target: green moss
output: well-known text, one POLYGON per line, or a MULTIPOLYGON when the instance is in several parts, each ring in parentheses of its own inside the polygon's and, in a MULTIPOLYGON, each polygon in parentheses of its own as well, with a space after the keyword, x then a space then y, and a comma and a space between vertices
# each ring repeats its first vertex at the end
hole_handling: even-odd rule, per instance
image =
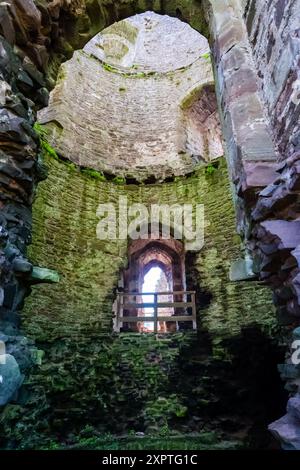
POLYGON ((211 59, 211 55, 209 51, 208 53, 205 53, 201 55, 201 58, 208 59, 210 60, 211 59))
POLYGON ((113 72, 116 73, 116 72, 118 73, 119 72, 118 69, 117 69, 109 64, 104 62, 102 64, 103 69, 109 72, 113 72))
MULTIPOLYGON (((83 335, 77 335, 76 340, 61 337, 57 341, 44 343, 46 354, 41 366, 33 370, 30 378, 25 382, 22 405, 8 405, 0 417, 0 442, 12 443, 18 449, 35 448, 107 448, 134 448, 137 444, 138 440, 135 434, 137 430, 145 431, 145 439, 141 441, 141 448, 153 445, 176 447, 183 438, 180 431, 180 425, 187 426, 193 412, 187 407, 190 402, 200 403, 199 391, 195 385, 194 374, 180 368, 179 360, 186 357, 187 352, 197 344, 197 336, 192 333, 176 333, 169 336, 169 341, 157 341, 156 335, 127 334, 99 336, 99 334, 89 335, 89 340, 83 335), (67 400, 69 406, 64 410, 61 405, 67 400), (182 376, 177 374, 181 370, 182 376)), ((201 433, 195 436, 190 445, 195 446, 200 445, 207 449, 219 441, 209 433, 204 432, 201 424, 201 433)))
POLYGON ((59 158, 54 148, 49 144, 47 140, 48 132, 46 128, 37 122, 36 122, 33 127, 36 133, 38 134, 41 148, 43 153, 47 154, 58 161, 59 158))
MULTIPOLYGON (((26 436, 37 447, 51 439, 59 431, 63 438, 71 432, 77 436, 85 425, 92 425, 100 433, 126 434, 131 429, 162 438, 161 431, 180 432, 181 427, 189 426, 192 416, 199 416, 206 422, 210 422, 215 400, 227 408, 226 396, 231 400, 232 390, 224 390, 224 384, 236 383, 242 370, 237 370, 237 377, 229 376, 236 371, 231 365, 231 352, 222 340, 240 334, 242 328, 255 322, 264 334, 270 333, 276 321, 273 315, 271 291, 255 282, 232 283, 229 279, 229 269, 232 261, 240 257, 240 244, 235 235, 235 217, 225 159, 221 159, 218 170, 208 177, 203 166, 192 177, 180 178, 171 183, 141 186, 117 184, 111 181, 102 182, 80 172, 70 172, 64 164, 46 155, 45 160, 49 168, 48 179, 39 184, 33 210, 33 241, 27 253, 34 264, 58 271, 61 277, 59 284, 33 286, 22 314, 23 329, 27 335, 39 341, 38 348, 45 351, 42 365, 34 371, 26 385, 26 396, 33 396, 32 402, 21 408, 20 417, 6 420, 4 430, 7 439, 17 439, 25 445, 26 436), (124 334, 112 335, 112 307, 120 273, 127 265, 127 240, 98 240, 96 235, 98 203, 118 203, 119 197, 127 195, 129 206, 134 203, 182 204, 191 202, 205 205, 205 243, 201 252, 186 253, 187 284, 197 291, 200 323, 214 339, 206 346, 201 334, 180 333, 157 340, 154 335, 124 334), (60 414, 61 404, 68 401, 68 409, 60 414), (42 421, 45 430, 42 434, 38 426, 42 421)), ((234 353, 243 357, 245 350, 234 353)), ((86 440, 94 436, 81 436, 86 440)))
POLYGON ((41 138, 40 141, 40 145, 44 153, 46 153, 57 160, 59 159, 59 158, 54 148, 45 140, 41 138))
POLYGON ((33 128, 40 138, 41 137, 46 138, 47 134, 47 130, 44 126, 37 122, 35 122, 33 128))
POLYGON ((50 325, 56 335, 65 330, 69 332, 93 327, 106 332, 111 330, 112 314, 112 305, 120 271, 127 263, 127 240, 97 240, 96 230, 99 219, 96 214, 99 203, 118 203, 119 196, 128 196, 128 204, 138 203, 183 204, 192 202, 205 205, 205 244, 201 252, 195 253, 189 265, 193 266, 193 278, 187 281, 200 290, 204 289, 212 299, 210 303, 201 308, 201 319, 210 331, 236 331, 253 320, 267 327, 275 321, 272 316, 272 296, 268 289, 254 283, 230 283, 229 271, 232 261, 240 257, 240 242, 236 236, 235 215, 225 160, 220 158, 217 171, 200 167, 193 176, 178 177, 171 183, 151 185, 126 185, 120 174, 115 181, 103 181, 105 177, 94 170, 69 171, 65 164, 47 155, 44 160, 49 169, 48 179, 38 185, 37 195, 33 209, 33 242, 29 249, 29 254, 35 265, 46 266, 61 273, 60 285, 33 287, 33 293, 27 300, 22 320, 34 337, 49 335, 50 325))
POLYGON ((156 431, 159 434, 161 434, 161 428, 169 429, 169 424, 170 420, 175 417, 182 418, 186 415, 188 410, 186 406, 182 405, 177 395, 172 394, 168 397, 160 396, 151 401, 148 402, 144 410, 144 413, 146 425, 150 427, 152 432, 156 431))
POLYGON ((75 449, 106 450, 163 450, 167 451, 174 450, 231 450, 240 448, 240 444, 236 441, 225 441, 221 436, 216 433, 203 432, 198 435, 194 433, 190 435, 189 434, 174 436, 170 435, 169 430, 162 426, 160 435, 139 437, 129 435, 121 437, 116 436, 90 437, 85 439, 81 439, 74 446, 75 449))
POLYGON ((71 162, 65 162, 65 164, 70 171, 72 172, 76 172, 78 169, 78 167, 76 166, 77 165, 71 162))
MULTIPOLYGON (((149 78, 153 76, 159 75, 158 72, 152 71, 146 71, 148 72, 140 71, 134 71, 130 73, 124 71, 119 69, 118 68, 107 63, 102 61, 100 62, 104 70, 108 72, 120 74, 126 78, 134 78, 132 79, 141 78, 149 78)), ((92 55, 90 57, 98 61, 99 60, 92 55)), ((135 68, 132 69, 135 70, 135 68)))
POLYGON ((100 181, 106 181, 106 179, 105 175, 101 172, 94 169, 86 168, 85 168, 81 170, 81 173, 93 179, 100 181))
POLYGON ((203 85, 199 85, 201 86, 198 86, 188 93, 181 103, 180 106, 182 110, 184 110, 188 108, 200 97, 203 90, 203 85))
MULTIPOLYGON (((56 80, 56 85, 65 80, 67 76, 66 68, 65 67, 63 63, 59 68, 56 80)), ((77 56, 77 61, 80 62, 78 57, 77 56)))
MULTIPOLYGON (((241 445, 238 441, 230 440, 226 441, 222 436, 212 432, 206 432, 177 435, 178 436, 170 435, 169 430, 165 433, 165 428, 161 428, 161 435, 138 436, 134 433, 128 433, 128 435, 118 436, 107 433, 99 436, 97 429, 93 428, 93 435, 88 437, 84 437, 79 434, 78 436, 73 436, 73 441, 67 444, 51 439, 45 440, 43 444, 35 448, 39 450, 101 450, 105 451, 124 450, 162 450, 166 451, 177 450, 232 450, 241 449, 241 445)), ((26 445, 22 448, 28 448, 26 445)))
MULTIPOLYGON (((72 172, 76 172, 80 169, 76 164, 70 161, 60 158, 55 149, 51 146, 47 140, 48 135, 49 131, 46 127, 37 122, 34 125, 34 131, 38 134, 40 142, 40 146, 43 154, 51 157, 63 163, 68 170, 72 172)), ((93 179, 100 181, 106 181, 106 178, 103 173, 93 169, 87 168, 83 168, 85 169, 81 169, 81 173, 88 176, 93 179)))
MULTIPOLYGON (((189 428, 194 416, 200 418, 195 427, 199 431, 204 422, 211 422, 216 401, 225 411, 232 407, 232 385, 238 382, 243 371, 249 377, 249 363, 245 369, 235 369, 232 364, 233 353, 238 357, 251 357, 257 346, 255 340, 251 352, 245 338, 239 339, 243 328, 256 323, 262 336, 270 333, 276 321, 272 308, 272 295, 268 289, 256 282, 231 283, 228 275, 231 262, 240 256, 240 245, 235 235, 235 217, 225 159, 220 159, 219 167, 213 177, 207 177, 204 165, 192 176, 178 179, 171 183, 141 186, 117 184, 111 181, 93 181, 89 174, 70 172, 65 165, 47 154, 44 159, 50 169, 48 179, 39 184, 33 210, 33 240, 27 254, 35 265, 47 267, 60 272, 60 284, 33 286, 22 314, 23 331, 38 342, 38 349, 45 351, 41 366, 35 368, 24 386, 25 403, 19 408, 12 410, 0 429, 6 442, 15 442, 14 446, 35 447, 51 445, 58 434, 62 443, 72 434, 75 446, 101 447, 101 441, 92 439, 108 432, 124 436, 131 430, 145 432, 146 436, 155 436, 162 446, 170 445, 169 436, 189 428), (98 240, 96 235, 98 203, 118 203, 119 197, 127 195, 129 206, 135 202, 168 204, 177 203, 205 204, 205 244, 201 251, 186 254, 186 284, 197 291, 199 309, 197 314, 205 331, 177 333, 156 339, 155 335, 143 335, 131 333, 112 334, 112 307, 121 271, 127 266, 127 240, 98 240), (86 425, 96 428, 94 435, 79 435, 86 425), (228 338, 232 341, 233 348, 229 351, 228 338), (61 404, 68 402, 68 408, 63 410, 61 404), (246 343, 243 351, 236 345, 246 343)), ((112 439, 107 446, 126 446, 112 439)), ((243 383, 234 394, 243 397, 243 383)), ((237 412, 243 400, 235 405, 237 412)), ((253 406, 249 406, 253 417, 253 406)))
POLYGON ((126 88, 124 87, 120 87, 119 90, 119 92, 125 92, 126 90, 126 88))
POLYGON ((138 34, 138 29, 129 22, 125 20, 112 24, 109 28, 103 30, 102 33, 104 35, 110 35, 112 34, 117 35, 123 37, 133 44, 134 44, 137 38, 138 34))

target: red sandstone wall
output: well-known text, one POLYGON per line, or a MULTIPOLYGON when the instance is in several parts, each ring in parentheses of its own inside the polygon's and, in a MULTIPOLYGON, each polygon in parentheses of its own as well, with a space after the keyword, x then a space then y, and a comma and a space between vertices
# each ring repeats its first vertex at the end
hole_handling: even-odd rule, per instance
POLYGON ((261 90, 263 99, 266 105, 266 111, 269 116, 275 143, 278 147, 281 159, 285 159, 295 151, 300 150, 300 28, 300 0, 248 0, 245 4, 244 14, 250 41, 252 46, 254 59, 258 74, 261 80, 261 90))

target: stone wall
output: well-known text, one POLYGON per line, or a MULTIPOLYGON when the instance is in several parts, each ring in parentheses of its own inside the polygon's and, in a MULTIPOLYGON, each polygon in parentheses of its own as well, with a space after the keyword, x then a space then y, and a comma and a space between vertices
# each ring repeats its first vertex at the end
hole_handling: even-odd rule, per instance
POLYGON ((45 172, 37 156, 38 144, 39 140, 32 128, 35 118, 35 109, 39 106, 44 104, 47 97, 47 91, 44 87, 45 83, 43 78, 28 56, 18 55, 6 40, 2 38, 0 48, 0 112, 1 116, 0 133, 0 301, 0 353, 1 357, 0 366, 0 374, 3 379, 0 384, 0 407, 14 397, 16 391, 22 383, 24 376, 36 362, 38 354, 33 342, 22 336, 18 329, 20 322, 20 312, 23 306, 25 296, 28 292, 33 266, 26 258, 26 247, 31 238, 31 213, 30 208, 36 183, 45 177, 45 172))
POLYGON ((47 125, 49 143, 54 145, 58 153, 80 165, 109 173, 142 181, 148 178, 162 180, 173 175, 181 175, 192 171, 197 162, 213 159, 223 155, 221 134, 214 93, 208 91, 205 85, 214 83, 208 43, 206 39, 188 26, 178 20, 149 12, 115 24, 94 37, 82 51, 76 51, 71 60, 63 64, 60 70, 57 84, 51 93, 48 107, 42 110, 38 116, 39 123, 47 125), (194 111, 198 101, 198 108, 204 107, 207 112, 188 112, 191 107, 194 111), (184 122, 184 113, 188 113, 188 122, 184 122), (205 106, 208 100, 212 101, 211 106, 205 106), (197 144, 195 134, 201 142, 197 144))
MULTIPOLYGON (((245 23, 251 47, 251 55, 256 71, 256 89, 264 106, 264 112, 272 138, 278 160, 284 163, 275 166, 271 164, 270 180, 267 186, 251 200, 242 187, 239 194, 244 200, 244 206, 239 215, 243 217, 248 213, 251 229, 248 233, 244 230, 249 242, 249 247, 259 266, 260 276, 272 286, 275 293, 274 298, 280 323, 289 326, 291 341, 298 337, 298 328, 291 334, 292 329, 299 325, 299 242, 298 233, 300 172, 299 163, 299 114, 300 110, 299 63, 300 52, 299 29, 299 1, 286 1, 266 2, 254 0, 242 3, 245 23)), ((279 366, 282 378, 287 381, 286 388, 296 396, 289 400, 286 415, 281 419, 270 425, 270 430, 282 441, 284 448, 300 448, 299 429, 299 367, 291 362, 292 348, 287 354, 287 364, 279 366)), ((267 174, 263 164, 255 170, 256 176, 267 174)))
POLYGON ((56 76, 60 63, 71 57, 74 51, 83 47, 93 36, 106 27, 118 21, 136 14, 151 10, 176 17, 187 22, 198 31, 206 35, 208 31, 202 5, 198 0, 179 0, 175 3, 171 0, 123 0, 119 1, 111 0, 79 0, 47 2, 39 0, 11 0, 1 6, 1 13, 0 20, 2 35, 12 44, 17 44, 32 59, 39 69, 47 72, 48 83, 51 87, 55 85, 56 76))
POLYGON ((266 107, 266 112, 270 120, 274 141, 278 148, 281 159, 285 159, 300 148, 300 130, 299 126, 300 106, 300 77, 299 73, 300 55, 299 16, 300 4, 299 0, 281 0, 274 2, 265 2, 253 0, 247 3, 245 10, 245 19, 254 57, 257 73, 260 78, 261 91, 266 107))
POLYGON ((94 180, 89 176, 50 157, 46 157, 49 174, 47 180, 39 185, 33 211, 33 238, 28 254, 33 263, 57 270, 62 280, 54 286, 41 285, 34 287, 23 312, 23 325, 27 333, 36 338, 41 336, 45 339, 53 334, 61 335, 64 330, 76 333, 79 329, 111 331, 112 304, 120 270, 125 267, 127 259, 126 240, 105 241, 96 239, 96 229, 99 219, 96 214, 99 203, 111 202, 118 204, 119 196, 127 196, 129 205, 134 202, 168 204, 204 204, 206 221, 204 249, 200 253, 191 255, 186 269, 191 272, 191 263, 195 267, 188 282, 208 295, 211 301, 206 304, 198 296, 199 308, 199 319, 213 331, 238 332, 241 326, 256 322, 268 328, 274 321, 270 290, 250 282, 234 283, 229 281, 230 263, 241 256, 239 237, 235 235, 234 227, 235 221, 229 183, 224 162, 211 174, 207 174, 204 168, 195 175, 177 182, 146 186, 122 185, 94 180))
POLYGON ((217 95, 222 123, 222 127, 231 177, 235 185, 237 194, 241 199, 236 203, 242 207, 239 216, 239 225, 240 233, 247 236, 248 224, 247 216, 249 208, 254 202, 260 189, 273 182, 276 176, 275 165, 277 157, 276 150, 271 138, 271 129, 264 108, 264 104, 260 96, 259 80, 254 62, 252 50, 242 12, 240 2, 236 0, 229 0, 222 2, 213 0, 205 2, 211 33, 211 48, 214 61, 217 95))

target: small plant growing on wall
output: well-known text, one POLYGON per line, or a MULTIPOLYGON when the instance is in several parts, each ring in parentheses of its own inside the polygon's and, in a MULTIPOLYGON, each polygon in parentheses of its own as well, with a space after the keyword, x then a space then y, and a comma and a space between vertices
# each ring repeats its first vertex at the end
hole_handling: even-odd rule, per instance
POLYGON ((207 175, 211 175, 215 173, 217 171, 217 167, 215 165, 211 164, 210 164, 206 166, 205 172, 207 175))
POLYGON ((81 173, 93 179, 100 181, 106 181, 106 178, 104 174, 103 173, 93 169, 87 168, 85 168, 81 170, 81 173))
POLYGON ((126 179, 124 177, 120 176, 116 176, 112 181, 116 184, 121 185, 126 184, 126 179))

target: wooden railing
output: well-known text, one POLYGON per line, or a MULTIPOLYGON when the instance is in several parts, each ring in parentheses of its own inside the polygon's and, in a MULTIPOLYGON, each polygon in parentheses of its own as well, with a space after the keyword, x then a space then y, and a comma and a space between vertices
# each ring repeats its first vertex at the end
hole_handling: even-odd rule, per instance
POLYGON ((196 329, 196 316, 195 291, 171 291, 167 292, 118 292, 115 313, 115 330, 119 331, 124 324, 130 324, 153 323, 153 332, 157 333, 160 322, 176 322, 176 329, 178 329, 178 322, 192 322, 193 329, 196 329), (164 308, 173 309, 172 315, 159 315, 159 309, 166 309, 164 308), (181 300, 169 301, 159 301, 159 296, 167 296, 172 299, 176 298, 181 300), (142 312, 138 315, 138 311, 147 308, 153 308, 153 314, 142 312), (154 296, 154 302, 143 302, 144 296, 154 296), (180 314, 176 313, 180 309, 180 314))

